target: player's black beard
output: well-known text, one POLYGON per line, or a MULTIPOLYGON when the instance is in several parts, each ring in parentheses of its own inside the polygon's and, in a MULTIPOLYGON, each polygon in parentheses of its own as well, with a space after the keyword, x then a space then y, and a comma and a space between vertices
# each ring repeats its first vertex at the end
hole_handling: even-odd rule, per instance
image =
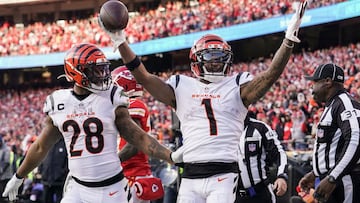
POLYGON ((82 100, 88 97, 91 93, 91 92, 87 94, 82 95, 76 94, 72 89, 72 93, 78 100, 82 100))

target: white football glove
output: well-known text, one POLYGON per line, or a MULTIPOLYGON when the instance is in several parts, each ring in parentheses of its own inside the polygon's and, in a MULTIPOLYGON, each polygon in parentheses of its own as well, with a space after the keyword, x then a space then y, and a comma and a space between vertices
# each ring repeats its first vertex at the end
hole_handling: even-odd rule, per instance
POLYGON ((171 152, 171 153, 170 157, 173 162, 176 163, 182 163, 183 161, 183 155, 184 147, 181 147, 176 150, 177 151, 171 152))
POLYGON ((22 185, 24 178, 18 179, 20 178, 17 178, 15 174, 14 174, 12 178, 10 179, 6 185, 5 189, 2 195, 3 197, 7 197, 8 195, 9 200, 12 201, 16 200, 18 195, 19 187, 22 185))
POLYGON ((113 52, 117 52, 116 51, 120 45, 124 43, 126 40, 126 38, 125 33, 123 29, 121 30, 107 30, 103 24, 99 16, 98 18, 98 23, 101 28, 109 35, 113 43, 113 52))
POLYGON ((300 43, 300 39, 298 37, 298 33, 302 18, 304 14, 307 4, 307 0, 300 2, 297 9, 295 13, 292 17, 288 25, 286 32, 285 37, 290 40, 297 43, 300 43))

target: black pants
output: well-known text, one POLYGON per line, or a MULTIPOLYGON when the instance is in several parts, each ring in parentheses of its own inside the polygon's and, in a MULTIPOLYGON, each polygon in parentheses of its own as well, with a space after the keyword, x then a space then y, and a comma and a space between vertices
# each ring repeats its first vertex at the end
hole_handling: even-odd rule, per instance
POLYGON ((0 180, 0 197, 1 195, 0 199, 0 203, 4 203, 7 202, 5 203, 10 202, 6 199, 8 198, 4 198, 1 196, 5 188, 7 183, 10 179, 6 179, 4 180, 0 180))
POLYGON ((257 190, 256 191, 256 195, 251 197, 250 195, 247 195, 241 196, 238 191, 235 203, 272 203, 272 196, 270 192, 266 186, 265 186, 257 190))
POLYGON ((350 195, 352 196, 352 200, 350 200, 350 202, 355 203, 360 203, 360 174, 349 174, 351 175, 346 175, 340 180, 342 181, 339 180, 335 189, 330 196, 327 202, 325 203, 340 203, 344 202, 345 196, 346 195, 350 195), (345 186, 347 185, 349 187, 344 187, 345 184, 345 186), (350 189, 352 186, 352 190, 350 189))

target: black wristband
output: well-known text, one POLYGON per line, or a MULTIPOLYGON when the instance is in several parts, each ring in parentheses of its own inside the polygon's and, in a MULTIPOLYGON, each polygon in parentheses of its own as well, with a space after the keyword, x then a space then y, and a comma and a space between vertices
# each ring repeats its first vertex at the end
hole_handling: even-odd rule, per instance
POLYGON ((16 173, 15 172, 15 177, 19 179, 23 179, 24 178, 20 176, 16 173))
POLYGON ((137 55, 133 60, 128 63, 125 64, 125 66, 126 66, 128 70, 132 71, 139 67, 141 63, 140 59, 139 59, 137 55))
POLYGON ((172 160, 172 156, 171 156, 173 152, 170 152, 170 153, 169 157, 172 162, 175 162, 172 160))

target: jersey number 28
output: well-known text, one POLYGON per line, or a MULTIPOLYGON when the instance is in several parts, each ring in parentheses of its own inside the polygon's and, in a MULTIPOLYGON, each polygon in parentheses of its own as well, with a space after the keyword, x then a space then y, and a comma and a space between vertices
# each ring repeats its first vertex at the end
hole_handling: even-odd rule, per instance
MULTIPOLYGON (((103 125, 101 121, 97 118, 92 117, 85 120, 82 127, 85 133, 85 144, 87 151, 94 154, 99 153, 103 150, 104 144, 104 138, 102 134, 103 130, 103 125), (90 125, 94 125, 96 126, 96 130, 95 132, 91 131, 90 125), (97 140, 97 145, 94 146, 93 141, 94 136, 97 140)), ((71 140, 70 149, 70 156, 81 156, 83 149, 77 149, 79 150, 74 149, 74 147, 81 132, 80 126, 79 125, 76 121, 72 120, 68 120, 64 122, 63 127, 63 132, 67 132, 69 127, 73 128, 74 133, 71 140)))

